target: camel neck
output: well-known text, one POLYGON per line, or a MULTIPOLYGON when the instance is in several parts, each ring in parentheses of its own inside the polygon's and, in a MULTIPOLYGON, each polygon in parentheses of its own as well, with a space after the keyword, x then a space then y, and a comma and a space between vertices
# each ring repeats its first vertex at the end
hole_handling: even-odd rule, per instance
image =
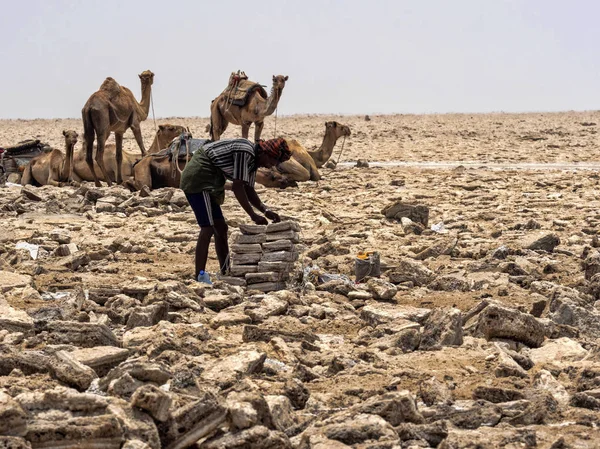
POLYGON ((64 181, 69 180, 71 176, 72 164, 74 148, 75 144, 69 144, 71 143, 65 145, 65 159, 63 162, 62 172, 60 177, 64 181))
POLYGON ((336 143, 338 138, 334 132, 327 130, 324 136, 322 143, 320 147, 317 151, 312 152, 308 152, 315 162, 317 168, 321 168, 327 161, 331 156, 336 143))
POLYGON ((153 154, 159 152, 161 148, 160 139, 160 138, 158 133, 156 134, 151 146, 148 151, 149 154, 153 154))
POLYGON ((270 94, 267 100, 266 107, 265 115, 272 115, 278 106, 278 102, 280 98, 282 93, 282 89, 276 88, 274 85, 271 90, 270 94))
POLYGON ((148 116, 150 107, 151 95, 151 85, 148 83, 142 85, 142 97, 139 103, 140 115, 141 115, 140 119, 141 121, 145 120, 148 116))

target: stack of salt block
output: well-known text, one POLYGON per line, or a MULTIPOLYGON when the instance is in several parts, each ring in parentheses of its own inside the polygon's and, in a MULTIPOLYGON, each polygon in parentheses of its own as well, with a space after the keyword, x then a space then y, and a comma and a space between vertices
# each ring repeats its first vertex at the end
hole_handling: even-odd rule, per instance
POLYGON ((265 225, 240 225, 239 232, 232 235, 232 244, 230 250, 230 276, 220 278, 226 282, 235 285, 247 286, 247 288, 267 292, 283 289, 295 262, 298 258, 295 244, 300 242, 299 237, 300 228, 297 223, 289 221, 265 225))

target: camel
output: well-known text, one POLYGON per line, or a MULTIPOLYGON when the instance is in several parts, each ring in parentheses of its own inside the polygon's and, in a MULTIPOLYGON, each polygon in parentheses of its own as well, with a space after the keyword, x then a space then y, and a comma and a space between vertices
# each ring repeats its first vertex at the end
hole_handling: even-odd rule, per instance
MULTIPOLYGON (((133 179, 128 180, 123 184, 133 191, 137 191, 146 187, 150 189, 156 189, 164 187, 171 187, 178 188, 180 184, 181 171, 185 168, 186 163, 186 155, 179 156, 176 167, 171 156, 164 150, 157 154, 149 154, 144 157, 133 166, 133 179)), ((281 173, 276 171, 262 171, 258 170, 256 178, 256 182, 267 186, 267 184, 283 188, 297 186, 296 182, 290 179, 281 173)), ((196 147, 198 147, 208 140, 198 139, 192 139, 196 147)))
MULTIPOLYGON (((186 164, 185 159, 178 159, 179 171, 174 167, 168 156, 152 155, 147 155, 134 165, 133 170, 133 181, 129 180, 124 183, 131 191, 138 191, 145 187, 152 189, 156 189, 164 187, 170 187, 179 188, 181 176, 180 170, 184 169, 186 164)), ((265 170, 259 169, 256 176, 256 182, 267 187, 277 187, 281 188, 296 187, 297 183, 289 178, 285 175, 275 170, 265 170)))
POLYGON ((333 152, 334 147, 338 139, 343 136, 350 136, 351 132, 349 127, 334 121, 325 122, 325 132, 322 143, 319 149, 315 151, 307 151, 296 139, 285 139, 292 153, 292 158, 280 164, 277 168, 267 169, 259 169, 259 173, 262 172, 261 179, 264 179, 267 187, 282 187, 276 183, 280 180, 274 174, 265 172, 278 171, 287 178, 296 182, 317 181, 321 179, 318 169, 322 167, 329 159, 333 152))
POLYGON ((62 132, 65 139, 65 154, 57 149, 39 155, 33 158, 25 168, 21 182, 23 186, 28 184, 40 186, 46 185, 59 186, 63 185, 71 178, 73 155, 73 150, 78 138, 78 134, 74 131, 70 130, 66 130, 62 132))
POLYGON ((215 141, 220 139, 220 137, 225 131, 229 123, 242 126, 242 137, 248 138, 250 125, 254 122, 255 128, 255 141, 258 141, 262 132, 265 117, 273 114, 276 109, 286 82, 289 76, 278 75, 273 77, 273 84, 270 94, 266 99, 263 94, 265 89, 256 89, 250 93, 249 97, 244 105, 240 106, 233 104, 228 100, 227 95, 223 93, 216 98, 211 104, 210 132, 211 140, 215 141))
POLYGON ((185 127, 178 125, 165 124, 158 126, 158 130, 154 140, 151 146, 148 151, 148 154, 154 154, 167 147, 174 138, 180 135, 185 132, 190 132, 189 127, 185 127))
MULTIPOLYGON (((149 154, 154 154, 167 147, 170 142, 186 130, 183 126, 166 124, 158 126, 158 131, 151 146, 148 151, 149 154)), ((86 150, 84 146, 80 151, 76 152, 74 156, 73 167, 73 176, 76 181, 94 181, 94 177, 86 162, 86 150)), ((115 144, 105 144, 104 161, 105 167, 109 176, 108 180, 115 181, 117 176, 116 155, 116 148, 115 144)), ((141 158, 139 154, 134 154, 123 150, 123 158, 121 166, 123 179, 127 179, 133 177, 133 167, 141 158)), ((99 180, 108 182, 101 173, 99 180)))
POLYGON ((109 186, 113 185, 104 165, 104 153, 105 143, 111 132, 115 133, 116 152, 116 180, 118 184, 122 183, 121 165, 123 158, 122 147, 123 135, 127 129, 131 128, 143 157, 146 153, 142 137, 140 123, 146 119, 149 112, 151 92, 154 76, 152 72, 148 70, 140 74, 142 97, 141 102, 138 103, 133 94, 128 88, 121 86, 112 78, 106 78, 98 91, 91 95, 82 110, 82 114, 84 129, 84 139, 86 147, 86 161, 95 181, 96 186, 101 186, 100 182, 94 169, 93 145, 95 137, 97 141, 97 148, 95 160, 109 186))
MULTIPOLYGON (((150 154, 158 153, 161 149, 166 148, 173 139, 187 130, 183 126, 175 125, 160 125, 148 152, 150 154)), ((75 154, 73 162, 73 174, 76 181, 94 181, 94 176, 87 163, 86 158, 87 153, 85 147, 81 147, 83 148, 75 154)), ((100 175, 100 182, 116 181, 117 177, 116 150, 115 144, 106 144, 104 147, 104 165, 109 177, 107 181, 102 172, 100 175)), ((134 154, 123 150, 123 160, 121 164, 121 174, 124 180, 133 177, 133 167, 141 158, 139 154, 134 154)), ((97 168, 96 163, 93 168, 97 168)))
MULTIPOLYGON (((334 121, 325 122, 325 132, 322 143, 319 149, 315 151, 307 151, 296 139, 285 139, 292 153, 292 159, 282 163, 276 168, 269 169, 261 168, 257 171, 256 182, 266 187, 276 187, 284 189, 288 187, 297 186, 297 182, 302 182, 310 180, 315 181, 321 180, 318 168, 323 166, 332 155, 335 144, 340 137, 350 136, 351 132, 349 127, 334 121)), ((179 187, 180 173, 166 154, 156 155, 147 155, 134 166, 134 181, 126 183, 131 190, 139 190, 145 186, 152 189, 163 187, 179 187)), ((185 166, 185 159, 178 159, 179 170, 183 170, 185 166)))

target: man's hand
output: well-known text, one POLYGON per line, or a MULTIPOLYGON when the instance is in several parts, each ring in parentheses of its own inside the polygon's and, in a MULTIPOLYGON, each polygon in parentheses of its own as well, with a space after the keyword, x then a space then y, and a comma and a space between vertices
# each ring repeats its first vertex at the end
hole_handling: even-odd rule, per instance
POLYGON ((276 213, 268 209, 264 212, 264 213, 267 218, 271 220, 273 221, 271 222, 277 223, 281 221, 281 220, 280 216, 276 213))
POLYGON ((255 214, 251 216, 251 218, 255 224, 260 225, 267 225, 268 223, 267 219, 261 215, 255 214))

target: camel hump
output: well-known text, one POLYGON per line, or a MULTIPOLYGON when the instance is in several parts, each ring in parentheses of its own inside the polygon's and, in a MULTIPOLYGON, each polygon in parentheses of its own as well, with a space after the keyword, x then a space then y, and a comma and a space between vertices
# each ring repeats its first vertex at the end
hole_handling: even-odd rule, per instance
POLYGON ((100 87, 100 90, 103 91, 107 92, 110 98, 112 99, 119 95, 121 91, 121 86, 111 77, 107 77, 103 82, 100 87))
POLYGON ((234 105, 240 106, 244 106, 254 92, 258 92, 259 95, 265 99, 268 97, 266 90, 258 83, 246 79, 242 79, 234 85, 228 85, 221 95, 229 102, 234 105))

